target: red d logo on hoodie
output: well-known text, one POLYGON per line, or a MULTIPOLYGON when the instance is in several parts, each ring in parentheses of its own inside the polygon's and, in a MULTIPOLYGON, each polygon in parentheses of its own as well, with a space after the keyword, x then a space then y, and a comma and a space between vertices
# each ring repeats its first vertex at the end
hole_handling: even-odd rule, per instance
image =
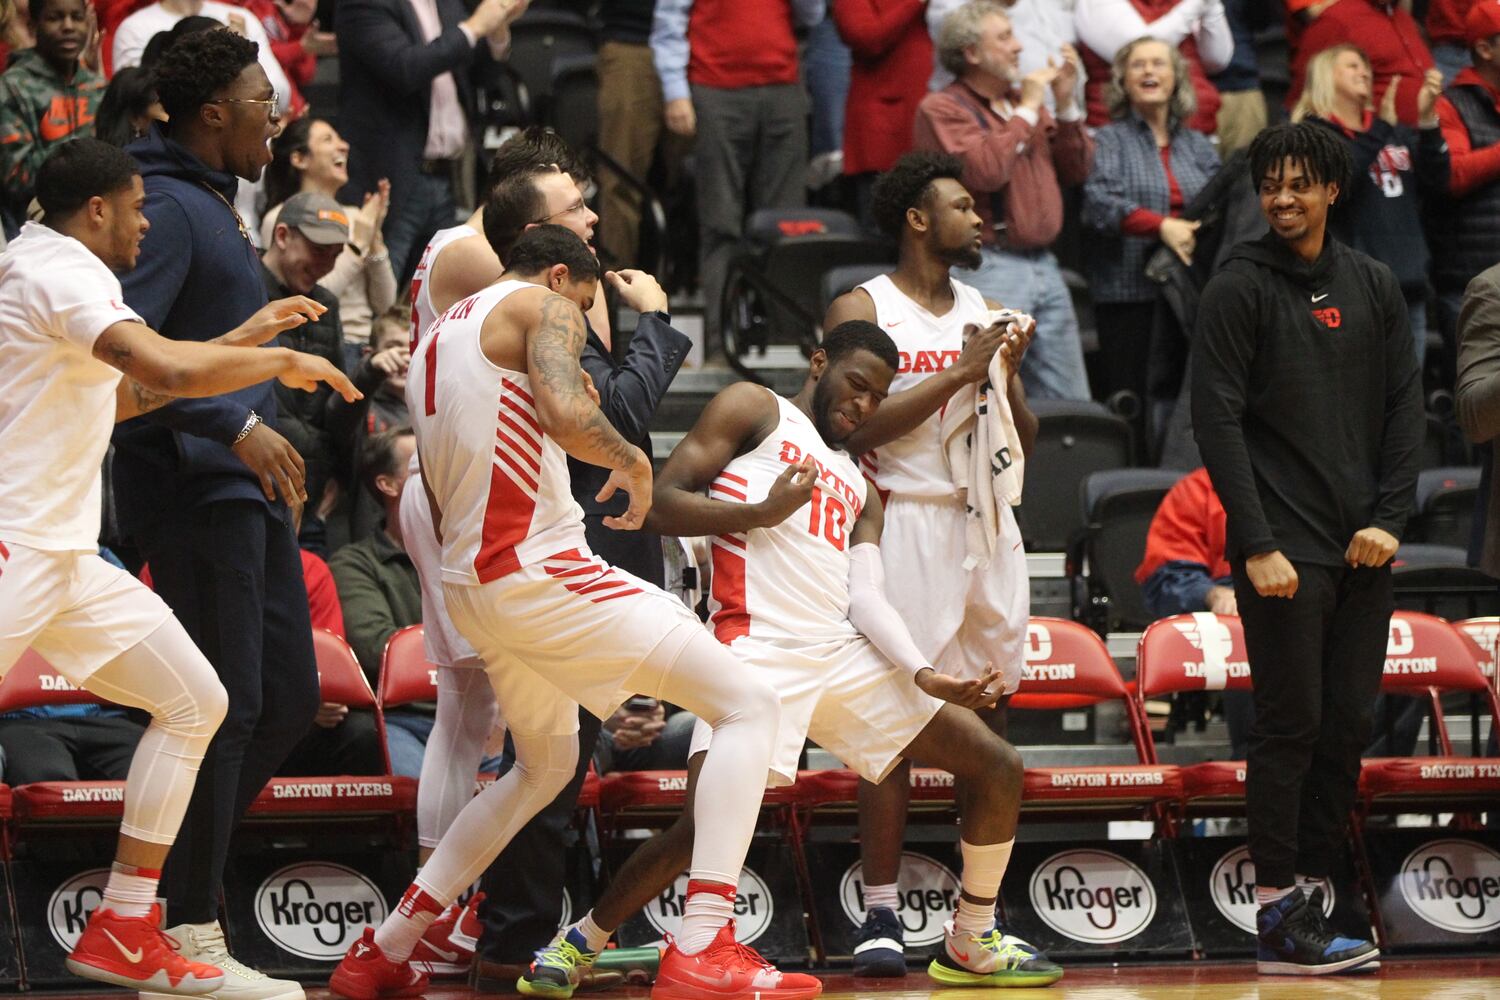
POLYGON ((1311 310, 1313 318, 1329 329, 1338 329, 1341 325, 1341 311, 1335 307, 1324 308, 1311 310))

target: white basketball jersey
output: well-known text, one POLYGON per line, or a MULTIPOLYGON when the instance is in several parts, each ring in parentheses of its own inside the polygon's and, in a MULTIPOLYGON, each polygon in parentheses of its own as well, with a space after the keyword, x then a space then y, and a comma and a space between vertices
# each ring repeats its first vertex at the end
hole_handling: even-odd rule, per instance
MULTIPOLYGON (((935 316, 901 292, 885 274, 858 286, 866 291, 874 303, 877 323, 897 345, 900 364, 889 390, 893 394, 910 388, 956 363, 962 350, 964 327, 969 324, 985 325, 989 310, 980 291, 950 278, 956 303, 944 316, 935 316)), ((859 457, 862 468, 883 493, 918 496, 952 496, 954 487, 945 460, 940 436, 941 408, 909 433, 859 457)))
POLYGON ((571 548, 585 548, 581 508, 572 498, 565 452, 539 428, 529 376, 497 366, 483 354, 480 335, 485 317, 511 293, 539 286, 507 279, 457 303, 429 327, 411 361, 405 393, 417 437, 423 475, 442 512, 442 573, 445 581, 476 586, 510 574, 533 562, 571 548))
POLYGON ((427 279, 440 254, 449 244, 468 237, 481 235, 467 223, 438 231, 427 244, 413 274, 410 290, 410 299, 412 307, 409 349, 414 355, 423 336, 438 317, 432 301, 427 279))
POLYGON ((779 424, 755 449, 732 460, 711 484, 710 497, 731 502, 755 503, 763 500, 786 467, 813 457, 820 477, 809 502, 776 526, 717 536, 712 540, 713 575, 710 608, 716 637, 726 644, 741 636, 814 641, 852 637, 857 633, 849 620, 849 535, 864 506, 867 485, 853 459, 825 443, 808 417, 788 401, 778 396, 779 424))

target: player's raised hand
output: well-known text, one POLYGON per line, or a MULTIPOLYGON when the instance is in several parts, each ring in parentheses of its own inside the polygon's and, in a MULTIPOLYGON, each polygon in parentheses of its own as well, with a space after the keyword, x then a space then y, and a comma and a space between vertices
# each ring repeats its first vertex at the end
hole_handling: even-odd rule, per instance
POLYGON ((788 466, 771 486, 765 499, 756 505, 761 515, 760 527, 772 527, 779 524, 809 502, 818 477, 816 462, 810 458, 805 458, 802 462, 788 466))
POLYGON ((1001 684, 1001 675, 998 670, 990 669, 981 678, 965 680, 928 668, 917 672, 915 682, 920 689, 932 697, 966 708, 975 709, 993 704, 998 697, 1001 684))
POLYGON ((290 388, 310 392, 315 390, 319 383, 327 383, 348 402, 352 403, 364 397, 343 372, 322 357, 288 349, 288 365, 277 378, 280 382, 290 388))
POLYGON ((968 336, 958 359, 951 368, 967 383, 977 383, 987 377, 990 360, 1005 342, 1010 326, 1010 320, 1006 319, 983 328, 973 328, 973 332, 968 336))
POLYGON ((307 297, 298 295, 272 301, 257 311, 242 324, 220 338, 219 342, 230 346, 253 347, 267 343, 281 332, 318 319, 326 312, 326 307, 307 297))
POLYGON ((1018 372, 1024 355, 1034 339, 1036 328, 1036 320, 1028 314, 1020 314, 1017 318, 1009 322, 1000 349, 1003 365, 1006 371, 1012 373, 1018 372))
POLYGON ((597 501, 604 502, 622 488, 627 492, 629 503, 627 511, 621 516, 606 516, 603 520, 604 526, 617 530, 640 530, 652 505, 653 474, 650 462, 640 448, 635 448, 636 460, 629 468, 613 470, 609 478, 596 496, 597 501))

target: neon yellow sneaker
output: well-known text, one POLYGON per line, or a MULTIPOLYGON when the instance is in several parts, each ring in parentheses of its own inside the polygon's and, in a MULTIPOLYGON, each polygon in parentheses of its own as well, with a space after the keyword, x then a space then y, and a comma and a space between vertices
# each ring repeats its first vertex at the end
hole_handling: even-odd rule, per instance
POLYGON ((517 991, 524 996, 532 996, 567 999, 572 997, 582 978, 595 962, 598 953, 587 950, 587 943, 582 934, 572 927, 560 930, 549 945, 536 953, 534 961, 517 982, 517 991))
POLYGON ((957 931, 952 920, 945 923, 944 952, 930 962, 927 974, 939 984, 950 986, 1015 988, 1048 986, 1062 978, 1063 970, 1030 944, 995 927, 981 935, 957 931))

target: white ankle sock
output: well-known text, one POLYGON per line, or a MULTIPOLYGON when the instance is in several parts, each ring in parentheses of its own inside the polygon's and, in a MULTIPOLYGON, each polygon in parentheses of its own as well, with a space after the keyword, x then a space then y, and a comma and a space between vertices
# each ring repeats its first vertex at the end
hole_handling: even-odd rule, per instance
POLYGON ((1282 888, 1273 888, 1261 886, 1256 886, 1256 905, 1262 907, 1276 902, 1284 898, 1297 889, 1295 885, 1282 888))
POLYGON ((1327 887, 1327 880, 1324 878, 1316 878, 1309 876, 1298 874, 1295 882, 1296 886, 1304 892, 1304 894, 1310 895, 1314 890, 1323 889, 1326 895, 1327 887))
POLYGON ((735 887, 724 883, 690 880, 682 924, 676 942, 679 951, 686 955, 695 955, 709 946, 722 928, 733 916, 735 887))
POLYGON ((887 908, 893 911, 898 907, 898 888, 897 883, 893 882, 888 884, 878 885, 865 885, 863 893, 863 900, 866 913, 877 908, 887 908))
POLYGON ((597 953, 603 949, 611 936, 612 932, 601 928, 594 922, 592 909, 584 917, 570 928, 578 931, 586 940, 588 950, 597 953))
POLYGON ((426 889, 415 881, 408 889, 395 910, 375 931, 375 942, 387 959, 398 964, 408 960, 418 941, 445 907, 426 889))
POLYGON ((141 868, 114 862, 103 895, 102 905, 122 917, 146 917, 156 899, 158 885, 161 875, 160 870, 141 868))

